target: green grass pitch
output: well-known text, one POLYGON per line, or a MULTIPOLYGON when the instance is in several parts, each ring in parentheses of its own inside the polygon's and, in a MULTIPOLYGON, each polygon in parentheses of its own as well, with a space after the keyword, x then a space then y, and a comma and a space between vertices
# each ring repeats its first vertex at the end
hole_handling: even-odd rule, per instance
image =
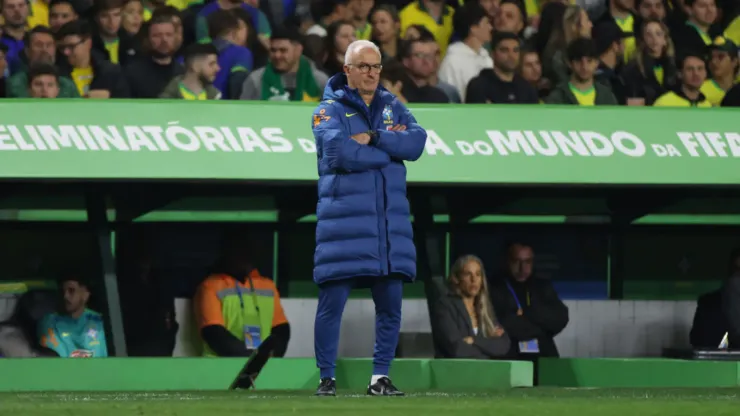
POLYGON ((314 398, 311 392, 208 392, 94 393, 0 393, 0 415, 17 416, 49 415, 92 416, 194 416, 199 415, 208 416, 255 415, 268 416, 291 415, 311 416, 315 415, 388 416, 468 415, 595 416, 658 416, 737 415, 740 410, 740 389, 582 389, 525 388, 484 393, 438 392, 413 392, 402 398, 366 397, 362 392, 340 391, 337 398, 314 398))

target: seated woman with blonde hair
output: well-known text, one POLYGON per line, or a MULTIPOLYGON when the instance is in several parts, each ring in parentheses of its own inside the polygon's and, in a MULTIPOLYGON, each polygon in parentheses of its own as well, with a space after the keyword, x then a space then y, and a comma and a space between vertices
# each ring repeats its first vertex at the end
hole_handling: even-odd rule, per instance
POLYGON ((489 297, 484 267, 480 259, 472 255, 466 255, 459 258, 452 267, 449 278, 449 293, 443 296, 433 309, 433 322, 435 343, 443 358, 489 359, 506 357, 510 351, 511 341, 501 326, 497 323, 489 297))

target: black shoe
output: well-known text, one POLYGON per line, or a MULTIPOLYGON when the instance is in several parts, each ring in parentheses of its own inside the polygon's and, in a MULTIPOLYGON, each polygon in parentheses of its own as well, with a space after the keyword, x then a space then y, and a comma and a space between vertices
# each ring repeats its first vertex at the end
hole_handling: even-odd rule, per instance
POLYGON ((320 380, 320 384, 315 394, 317 396, 336 396, 336 383, 334 379, 330 378, 323 378, 320 380))
POLYGON ((381 377, 375 384, 369 385, 367 391, 367 395, 378 396, 404 396, 405 394, 396 388, 388 377, 381 377))

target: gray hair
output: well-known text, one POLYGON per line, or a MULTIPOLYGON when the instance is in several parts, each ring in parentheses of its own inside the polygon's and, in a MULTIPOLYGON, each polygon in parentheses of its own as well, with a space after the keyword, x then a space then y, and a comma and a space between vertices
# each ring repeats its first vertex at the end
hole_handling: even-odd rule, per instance
POLYGON ((347 48, 344 59, 344 64, 351 64, 353 56, 362 51, 367 49, 371 49, 377 53, 379 57, 383 57, 379 48, 379 47, 372 42, 367 40, 356 40, 350 44, 347 48))

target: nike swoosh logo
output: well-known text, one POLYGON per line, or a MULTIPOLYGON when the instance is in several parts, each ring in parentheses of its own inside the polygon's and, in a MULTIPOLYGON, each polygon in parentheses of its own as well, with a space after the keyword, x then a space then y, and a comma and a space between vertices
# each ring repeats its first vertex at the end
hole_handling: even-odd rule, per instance
POLYGON ((358 113, 347 113, 344 115, 348 118, 353 116, 357 114, 358 113))

